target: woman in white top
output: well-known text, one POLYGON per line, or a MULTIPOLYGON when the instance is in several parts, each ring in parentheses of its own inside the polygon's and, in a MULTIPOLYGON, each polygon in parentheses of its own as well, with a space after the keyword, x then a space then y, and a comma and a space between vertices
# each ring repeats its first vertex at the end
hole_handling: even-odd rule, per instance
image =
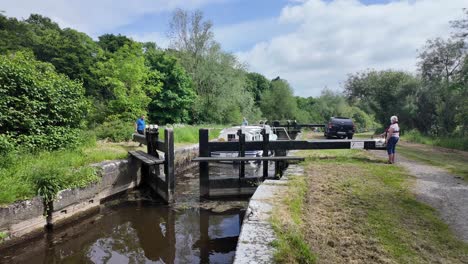
POLYGON ((390 127, 388 128, 386 140, 387 150, 389 158, 388 163, 392 165, 395 161, 395 149, 396 145, 399 140, 399 133, 400 129, 398 123, 398 117, 393 115, 390 119, 391 123, 390 127))

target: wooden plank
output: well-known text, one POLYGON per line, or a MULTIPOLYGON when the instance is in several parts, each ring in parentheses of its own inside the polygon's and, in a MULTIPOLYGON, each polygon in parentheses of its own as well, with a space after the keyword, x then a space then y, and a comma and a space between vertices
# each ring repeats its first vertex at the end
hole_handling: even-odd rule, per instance
POLYGON ((273 157, 199 157, 192 159, 192 162, 208 162, 227 161, 284 161, 289 160, 304 161, 305 157, 291 156, 275 156, 273 157))
POLYGON ((128 153, 132 156, 139 160, 148 165, 163 164, 164 162, 164 160, 163 159, 159 159, 148 154, 142 151, 129 151, 128 153))
MULTIPOLYGON (((209 195, 210 184, 209 179, 209 163, 205 161, 201 161, 199 164, 199 179, 200 197, 208 197, 209 195)), ((210 154, 209 145, 209 130, 205 129, 199 129, 199 157, 204 158, 209 158, 210 154)))
POLYGON ((172 129, 170 128, 166 128, 165 131, 165 144, 166 148, 165 157, 166 162, 165 165, 165 174, 166 178, 165 178, 168 190, 170 201, 167 202, 172 202, 173 194, 174 194, 175 186, 175 161, 174 138, 174 134, 172 129))
MULTIPOLYGON (((266 129, 264 127, 261 132, 263 136, 263 152, 262 156, 264 157, 268 157, 269 147, 269 133, 266 133, 266 129)), ((268 176, 268 166, 269 162, 267 161, 263 161, 263 178, 267 178, 268 176)))
MULTIPOLYGON (((385 149, 385 146, 377 146, 375 140, 361 140, 358 139, 354 140, 312 140, 308 141, 294 140, 285 140, 269 141, 269 150, 290 150, 321 149, 350 149, 352 142, 364 142, 364 149, 385 149)), ((239 142, 208 142, 210 151, 238 151, 239 147, 239 142)), ((259 150, 263 150, 263 141, 246 141, 245 144, 245 151, 259 150)))
MULTIPOLYGON (((239 154, 238 156, 242 158, 243 157, 245 157, 245 144, 246 140, 245 138, 245 134, 243 134, 241 129, 238 130, 239 142, 239 154)), ((245 165, 244 161, 242 161, 240 162, 239 171, 239 178, 244 178, 245 176, 245 165)))
MULTIPOLYGON (((145 136, 145 135, 138 134, 134 133, 133 136, 133 141, 135 141, 142 144, 147 145, 147 140, 145 136)), ((166 149, 165 142, 164 142, 159 139, 158 140, 156 143, 156 148, 161 151, 166 152, 166 149)))

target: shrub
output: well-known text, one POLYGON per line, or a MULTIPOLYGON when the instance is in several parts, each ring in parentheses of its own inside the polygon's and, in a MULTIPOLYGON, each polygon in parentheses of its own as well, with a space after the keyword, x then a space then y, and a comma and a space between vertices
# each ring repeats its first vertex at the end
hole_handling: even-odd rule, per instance
POLYGON ((114 121, 107 121, 102 124, 96 128, 96 135, 98 139, 107 139, 114 142, 128 141, 132 139, 132 133, 134 132, 134 128, 133 124, 130 124, 126 122, 116 120, 114 121))
POLYGON ((81 84, 71 80, 64 75, 56 73, 54 67, 50 64, 35 60, 33 54, 28 52, 18 52, 12 55, 0 55, 0 134, 7 135, 0 140, 1 150, 12 147, 5 140, 16 146, 22 145, 30 150, 50 150, 61 149, 77 143, 78 137, 78 130, 81 126, 84 115, 88 107, 88 103, 84 95, 84 90, 81 84))

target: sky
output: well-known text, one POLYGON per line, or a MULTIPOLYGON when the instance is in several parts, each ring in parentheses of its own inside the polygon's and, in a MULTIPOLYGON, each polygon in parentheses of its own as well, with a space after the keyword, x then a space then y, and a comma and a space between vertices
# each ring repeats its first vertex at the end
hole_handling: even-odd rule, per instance
POLYGON ((32 13, 38 13, 49 17, 64 27, 70 27, 86 33, 95 38, 105 33, 124 34, 138 41, 152 41, 162 48, 168 47, 169 41, 167 37, 168 25, 172 13, 175 8, 203 11, 205 18, 213 22, 215 39, 220 42, 224 50, 234 54, 247 66, 249 71, 258 72, 271 79, 279 76, 289 82, 298 96, 319 96, 324 87, 334 90, 341 90, 349 74, 370 69, 382 70, 389 69, 416 72, 418 50, 423 49, 426 41, 438 37, 447 38, 452 33, 449 22, 463 17, 462 7, 468 7, 468 0, 250 0, 83 0, 79 1, 59 0, 0 0, 0 8, 9 17, 26 18, 32 13))

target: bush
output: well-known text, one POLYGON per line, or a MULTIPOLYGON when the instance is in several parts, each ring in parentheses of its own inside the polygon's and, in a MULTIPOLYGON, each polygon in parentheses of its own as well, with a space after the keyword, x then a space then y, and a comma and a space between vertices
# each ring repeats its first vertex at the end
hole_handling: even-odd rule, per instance
POLYGON ((114 121, 107 121, 102 124, 96 128, 96 135, 98 139, 106 139, 115 142, 128 141, 132 139, 132 134, 134 131, 134 125, 126 122, 116 120, 114 121))
POLYGON ((21 145, 31 150, 51 150, 62 149, 71 145, 76 145, 78 138, 78 130, 81 126, 84 115, 88 107, 88 103, 84 95, 84 90, 81 84, 71 80, 64 75, 56 73, 52 64, 36 61, 32 53, 24 52, 18 52, 14 54, 0 56, 0 134, 6 135, 0 141, 0 149, 10 148, 10 142, 17 147, 21 145), (6 136, 9 143, 5 143, 6 136))

